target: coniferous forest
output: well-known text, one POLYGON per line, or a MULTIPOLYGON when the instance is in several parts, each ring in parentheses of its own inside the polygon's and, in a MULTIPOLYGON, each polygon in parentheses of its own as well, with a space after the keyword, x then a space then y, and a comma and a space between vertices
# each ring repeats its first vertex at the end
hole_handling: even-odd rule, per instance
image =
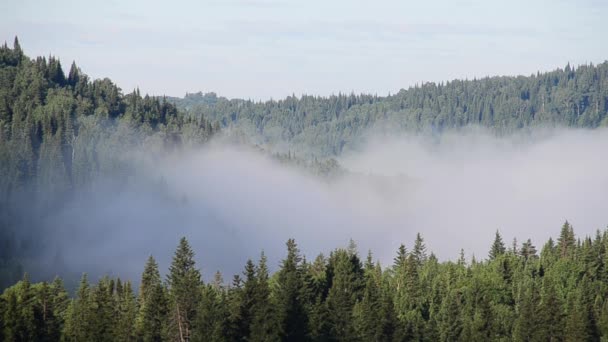
POLYGON ((190 94, 181 99, 143 95, 136 89, 126 94, 109 79, 91 79, 73 62, 68 71, 55 56, 28 58, 16 37, 12 47, 0 46, 0 289, 0 341, 608 341, 608 229, 591 236, 577 236, 569 221, 556 228, 557 238, 546 241, 504 241, 499 231, 488 245, 488 254, 467 260, 463 251, 458 261, 440 261, 426 246, 421 234, 408 246, 400 245, 391 264, 381 264, 370 251, 359 251, 355 243, 307 259, 293 239, 288 240, 284 256, 275 272, 262 250, 257 258, 246 260, 240 275, 216 273, 212 280, 204 281, 205 262, 198 264, 187 238, 180 239, 168 269, 163 271, 151 255, 138 279, 122 279, 108 276, 92 279, 85 272, 74 290, 59 277, 40 282, 31 280, 21 259, 37 246, 35 233, 23 241, 18 234, 24 227, 58 209, 63 201, 105 176, 122 183, 131 182, 135 172, 128 154, 136 149, 153 155, 205 146, 213 137, 253 144, 274 158, 324 178, 343 172, 336 159, 345 149, 354 147, 369 131, 425 132, 435 134, 472 125, 484 126, 499 135, 534 127, 579 127, 592 129, 608 125, 608 63, 571 67, 525 77, 499 77, 434 84, 429 82, 385 97, 370 95, 303 96, 263 102, 223 98, 212 94, 190 94))
POLYGON ((143 269, 137 294, 130 280, 105 277, 92 284, 84 273, 74 296, 69 296, 60 277, 50 282, 31 283, 26 273, 21 281, 5 290, 1 297, 3 337, 5 341, 357 341, 602 341, 608 338, 608 231, 600 232, 594 237, 577 238, 570 223, 565 222, 557 240, 550 239, 539 249, 529 240, 507 247, 498 231, 486 258, 467 260, 463 256, 455 262, 439 262, 433 253, 429 253, 420 233, 409 249, 402 244, 396 252, 392 265, 382 265, 374 260, 372 252, 360 255, 354 242, 308 261, 300 252, 294 239, 287 241, 287 252, 277 272, 270 274, 264 252, 255 260, 247 260, 242 272, 226 282, 219 271, 210 282, 202 282, 200 266, 194 260, 195 254, 185 237, 180 240, 166 277, 162 277, 154 257, 150 256, 143 269))
POLYGON ((389 96, 341 94, 328 97, 306 96, 259 102, 219 97, 214 93, 198 93, 188 94, 183 98, 170 98, 177 106, 196 117, 205 117, 221 122, 222 126, 235 128, 235 133, 253 142, 274 145, 288 142, 291 149, 300 153, 325 156, 333 156, 357 145, 362 137, 371 130, 382 132, 394 132, 413 131, 433 134, 470 125, 480 126, 500 134, 508 134, 519 130, 543 127, 571 127, 594 128, 608 125, 608 63, 604 62, 598 65, 566 66, 551 72, 537 74, 526 77, 489 77, 471 80, 456 80, 444 83, 424 83, 389 96))

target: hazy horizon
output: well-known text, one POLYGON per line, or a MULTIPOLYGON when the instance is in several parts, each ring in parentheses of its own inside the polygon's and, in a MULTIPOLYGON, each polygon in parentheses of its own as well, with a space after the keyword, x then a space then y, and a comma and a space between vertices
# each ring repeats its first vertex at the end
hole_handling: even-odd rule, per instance
POLYGON ((108 3, 79 2, 39 3, 31 1, 0 4, 0 40, 10 43, 18 35, 25 51, 32 56, 51 54, 60 58, 65 69, 74 61, 92 78, 112 78, 126 93, 137 87, 144 93, 182 97, 187 93, 213 92, 226 97, 258 100, 277 99, 293 94, 326 95, 351 92, 385 95, 422 83, 505 75, 527 75, 563 67, 568 63, 575 65, 604 62, 608 53, 608 46, 600 43, 608 30, 602 19, 608 14, 608 4, 602 1, 526 1, 503 3, 473 0, 465 1, 406 2, 388 1, 379 5, 365 2, 299 3, 258 0, 237 0, 233 1, 188 1, 165 3, 112 2, 108 3), (556 54, 555 48, 566 52, 556 54))

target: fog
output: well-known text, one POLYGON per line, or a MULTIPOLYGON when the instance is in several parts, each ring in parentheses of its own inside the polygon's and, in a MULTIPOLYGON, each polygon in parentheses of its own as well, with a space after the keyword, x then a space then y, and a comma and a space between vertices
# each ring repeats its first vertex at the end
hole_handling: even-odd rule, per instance
POLYGON ((608 224, 608 130, 552 130, 498 137, 472 129, 433 137, 414 135, 370 138, 361 150, 346 153, 338 159, 347 172, 335 179, 321 179, 295 167, 281 164, 259 150, 217 142, 200 149, 181 152, 153 159, 140 152, 136 180, 127 185, 105 180, 78 194, 53 215, 45 218, 40 238, 40 252, 45 261, 35 263, 40 273, 76 274, 87 272, 95 276, 107 274, 138 280, 147 256, 154 255, 165 273, 180 237, 186 235, 195 251, 197 263, 207 280, 220 269, 226 281, 241 271, 247 258, 257 259, 262 249, 268 255, 271 269, 276 270, 285 253, 285 241, 293 237, 309 260, 321 252, 327 253, 336 247, 346 246, 351 238, 357 242, 362 257, 371 249, 384 266, 389 265, 400 243, 404 243, 410 249, 416 233, 422 233, 428 249, 442 260, 456 259, 462 247, 468 257, 486 258, 496 230, 500 230, 507 246, 515 236, 520 241, 530 238, 539 249, 549 236, 556 237, 565 219, 572 223, 578 236, 593 234, 608 224))

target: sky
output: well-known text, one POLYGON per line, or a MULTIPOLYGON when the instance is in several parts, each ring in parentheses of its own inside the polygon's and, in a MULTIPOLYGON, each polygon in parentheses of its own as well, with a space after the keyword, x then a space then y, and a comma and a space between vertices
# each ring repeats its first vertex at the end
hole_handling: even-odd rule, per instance
POLYGON ((326 95, 352 92, 385 95, 423 82, 502 75, 525 75, 562 67, 567 64, 600 63, 607 60, 608 0, 521 0, 503 1, 481 0, 379 1, 337 0, 280 1, 270 0, 143 1, 68 1, 0 0, 0 40, 11 44, 15 35, 19 36, 22 47, 30 57, 50 54, 60 58, 66 70, 74 59, 84 72, 94 78, 110 77, 127 93, 138 86, 142 92, 157 95, 183 96, 188 92, 215 92, 221 96, 263 100, 297 94, 326 95))

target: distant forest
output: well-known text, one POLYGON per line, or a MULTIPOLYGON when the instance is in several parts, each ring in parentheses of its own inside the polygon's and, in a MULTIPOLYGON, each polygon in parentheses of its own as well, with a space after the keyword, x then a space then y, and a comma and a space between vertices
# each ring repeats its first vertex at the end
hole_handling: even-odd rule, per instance
POLYGON ((291 96, 281 100, 260 102, 219 97, 213 93, 200 93, 188 94, 183 98, 169 98, 177 107, 185 110, 195 117, 204 117, 221 122, 222 126, 233 128, 232 133, 247 141, 290 149, 306 155, 325 156, 339 155, 344 149, 356 147, 362 136, 371 131, 382 133, 416 132, 437 133, 470 125, 477 125, 499 134, 507 134, 524 128, 543 127, 573 127, 594 128, 608 125, 608 61, 597 65, 583 65, 575 68, 569 65, 562 69, 530 76, 506 77, 489 77, 472 80, 456 80, 444 83, 425 83, 388 96, 341 94, 327 97, 305 96, 299 97, 291 96))
POLYGON ((571 225, 566 221, 556 242, 550 238, 539 252, 530 240, 507 247, 498 231, 485 260, 465 260, 463 255, 455 262, 439 262, 432 253, 428 254, 423 238, 419 233, 410 251, 402 244, 396 252, 393 264, 387 267, 374 260, 371 252, 362 258, 353 242, 346 248, 340 248, 309 261, 301 254, 294 239, 287 242, 287 254, 274 274, 270 274, 263 252, 257 262, 248 259, 241 275, 234 275, 228 287, 219 271, 211 282, 204 283, 192 249, 184 237, 180 241, 165 279, 161 277, 156 261, 150 256, 144 268, 137 295, 130 281, 105 277, 91 284, 85 273, 74 296, 68 295, 61 279, 33 284, 27 276, 0 295, 0 322, 4 341, 340 341, 606 341, 608 334, 608 231, 600 232, 593 238, 576 239, 571 225))

